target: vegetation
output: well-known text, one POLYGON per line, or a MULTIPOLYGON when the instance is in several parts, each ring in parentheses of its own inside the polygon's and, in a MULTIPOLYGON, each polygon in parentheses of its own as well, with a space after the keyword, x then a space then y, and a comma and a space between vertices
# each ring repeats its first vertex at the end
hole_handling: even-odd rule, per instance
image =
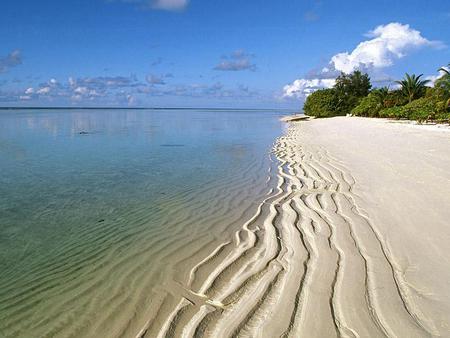
POLYGON ((439 68, 438 71, 440 71, 446 74, 446 75, 450 75, 450 63, 448 63, 447 68, 447 69, 444 67, 439 68))
POLYGON ((407 72, 404 79, 399 81, 394 81, 400 85, 402 94, 408 99, 408 103, 411 103, 415 99, 422 97, 425 93, 426 89, 426 84, 429 83, 429 80, 420 80, 423 74, 416 76, 415 74, 409 75, 407 72))
POLYGON ((360 103, 356 107, 352 109, 351 113, 354 115, 369 117, 378 117, 380 110, 384 108, 383 102, 385 102, 377 95, 376 91, 374 91, 362 99, 360 103))
POLYGON ((418 122, 433 120, 443 122, 450 122, 450 63, 447 67, 442 67, 438 71, 442 74, 435 82, 433 87, 426 87, 430 80, 423 80, 422 75, 406 74, 404 79, 395 82, 400 85, 399 89, 391 90, 387 87, 376 88, 371 90, 371 85, 369 76, 358 71, 348 74, 341 74, 337 79, 333 88, 319 90, 308 96, 304 105, 305 114, 318 117, 329 117, 350 114, 359 116, 417 120, 418 122))
POLYGON ((313 93, 309 95, 304 105, 304 113, 310 116, 323 117, 329 117, 336 116, 335 110, 337 102, 335 93, 333 89, 321 89, 323 90, 318 90, 313 93))
POLYGON ((363 74, 359 71, 356 71, 351 74, 346 74, 342 73, 336 80, 334 90, 337 102, 336 111, 338 115, 345 115, 358 105, 362 98, 368 95, 372 86, 371 85, 369 76, 367 74, 363 74))

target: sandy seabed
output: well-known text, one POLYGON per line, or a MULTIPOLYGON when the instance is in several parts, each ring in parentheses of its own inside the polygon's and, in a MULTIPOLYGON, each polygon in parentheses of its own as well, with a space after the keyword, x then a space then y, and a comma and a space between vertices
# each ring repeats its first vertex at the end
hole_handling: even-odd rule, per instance
POLYGON ((188 271, 182 292, 164 300, 137 337, 450 337, 450 133, 448 128, 406 125, 384 120, 344 117, 291 123, 285 134, 276 141, 273 152, 275 166, 269 176, 273 186, 264 201, 256 207, 254 215, 246 220, 231 240, 226 240, 188 271))

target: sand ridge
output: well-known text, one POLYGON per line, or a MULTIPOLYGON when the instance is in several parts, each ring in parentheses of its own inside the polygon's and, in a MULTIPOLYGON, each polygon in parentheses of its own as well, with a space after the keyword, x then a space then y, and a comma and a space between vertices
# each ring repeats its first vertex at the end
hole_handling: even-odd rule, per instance
POLYGON ((274 160, 277 165, 276 172, 272 172, 269 178, 276 181, 276 188, 270 190, 267 197, 257 208, 256 212, 236 233, 232 242, 226 241, 192 268, 185 288, 190 291, 167 314, 152 322, 136 337, 301 337, 397 337, 401 336, 418 337, 439 336, 448 332, 445 328, 437 326, 433 319, 425 315, 413 297, 414 289, 404 277, 400 262, 396 260, 378 227, 360 206, 365 200, 354 191, 356 180, 348 168, 322 145, 305 142, 304 126, 303 122, 291 124, 286 134, 276 141, 273 151, 274 160), (201 275, 199 270, 207 271, 201 275))

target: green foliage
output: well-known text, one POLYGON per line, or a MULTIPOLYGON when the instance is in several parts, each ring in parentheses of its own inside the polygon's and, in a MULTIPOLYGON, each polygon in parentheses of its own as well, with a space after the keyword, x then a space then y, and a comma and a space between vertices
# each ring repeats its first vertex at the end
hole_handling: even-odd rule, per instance
POLYGON ((407 118, 407 116, 405 114, 402 106, 394 106, 387 108, 383 109, 379 112, 379 116, 383 118, 395 118, 399 119, 403 118, 407 118))
POLYGON ((411 102, 403 107, 403 108, 408 119, 422 121, 430 119, 434 119, 436 114, 436 101, 432 98, 424 97, 411 102))
POLYGON ((334 87, 336 95, 337 102, 336 111, 335 115, 345 115, 348 113, 359 104, 362 98, 368 95, 372 86, 371 85, 369 76, 360 72, 361 71, 356 71, 350 74, 342 73, 337 79, 334 87))
POLYGON ((401 89, 391 91, 386 87, 378 88, 370 91, 371 87, 369 76, 358 71, 348 74, 342 73, 336 80, 335 86, 331 89, 325 89, 317 91, 308 97, 304 106, 305 113, 312 116, 321 117, 327 117, 345 115, 350 112, 354 115, 370 117, 380 117, 402 119, 409 119, 422 121, 431 119, 450 122, 450 63, 449 66, 440 68, 440 72, 445 73, 435 83, 433 88, 425 87, 429 80, 421 80, 422 75, 406 74, 404 79, 396 82, 401 85, 401 89))
POLYGON ((380 106, 384 107, 385 106, 385 102, 387 99, 389 95, 389 88, 387 87, 382 87, 380 88, 373 89, 370 95, 376 96, 375 97, 380 105, 380 106))
POLYGON ((383 108, 383 104, 384 100, 380 97, 380 93, 376 91, 372 91, 368 96, 364 97, 356 107, 352 109, 351 113, 358 116, 373 117, 378 117, 379 111, 383 108))
POLYGON ((435 116, 435 120, 438 122, 446 122, 450 123, 450 113, 437 113, 435 116))
POLYGON ((446 73, 446 74, 438 79, 435 84, 433 90, 428 92, 426 96, 432 95, 437 102, 438 106, 438 111, 443 113, 450 112, 450 73, 446 73))
POLYGON ((426 85, 430 80, 423 80, 419 79, 424 75, 422 74, 416 76, 415 74, 409 75, 407 72, 404 79, 396 82, 401 85, 401 91, 408 101, 410 103, 415 99, 422 97, 425 93, 426 89, 426 85))
POLYGON ((402 106, 408 103, 408 101, 406 98, 403 94, 401 90, 399 90, 389 91, 384 101, 384 106, 385 108, 389 108, 398 106, 402 106))
POLYGON ((379 116, 387 118, 407 119, 414 120, 423 121, 436 118, 437 111, 436 106, 436 100, 432 97, 424 97, 413 101, 404 106, 396 106, 384 109, 379 112, 379 116))
POLYGON ((450 64, 449 62, 446 68, 444 67, 439 68, 438 71, 444 72, 446 75, 450 75, 450 64))
POLYGON ((335 116, 336 98, 334 89, 321 89, 323 90, 318 90, 308 96, 306 100, 303 108, 306 115, 318 117, 328 117, 335 116))

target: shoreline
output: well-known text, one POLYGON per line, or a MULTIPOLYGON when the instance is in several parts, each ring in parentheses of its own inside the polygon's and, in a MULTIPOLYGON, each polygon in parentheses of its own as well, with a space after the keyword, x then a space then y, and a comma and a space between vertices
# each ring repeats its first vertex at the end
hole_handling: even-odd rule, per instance
POLYGON ((380 120, 342 117, 290 123, 287 133, 277 139, 273 151, 279 164, 269 177, 276 185, 232 239, 221 244, 192 268, 182 297, 173 300, 165 313, 150 320, 136 337, 162 337, 167 334, 189 337, 197 333, 212 337, 237 335, 247 337, 291 336, 330 337, 356 334, 360 336, 404 336, 419 337, 449 334, 450 292, 450 274, 446 268, 450 263, 445 250, 450 234, 446 227, 450 214, 445 208, 449 201, 446 192, 450 191, 450 174, 449 136, 445 133, 430 133, 422 128, 410 128, 380 120))

